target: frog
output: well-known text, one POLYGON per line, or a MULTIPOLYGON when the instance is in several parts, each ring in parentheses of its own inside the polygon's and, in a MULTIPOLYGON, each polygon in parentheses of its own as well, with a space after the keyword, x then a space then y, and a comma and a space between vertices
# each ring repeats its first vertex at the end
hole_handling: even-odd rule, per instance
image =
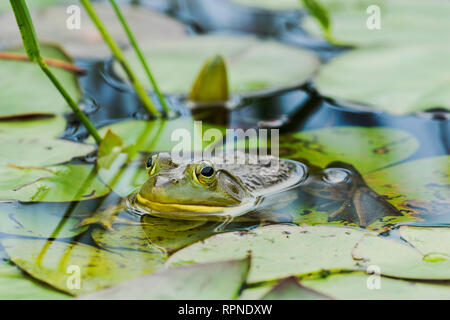
MULTIPOLYGON (((401 215, 400 211, 390 204, 384 197, 379 195, 367 185, 361 175, 352 165, 342 162, 332 162, 322 169, 307 162, 280 158, 270 155, 259 155, 236 153, 231 157, 223 156, 213 156, 197 159, 172 157, 170 153, 161 152, 150 155, 145 163, 148 178, 138 191, 122 202, 122 207, 138 215, 148 214, 162 218, 193 220, 199 219, 216 220, 236 218, 254 210, 262 200, 269 195, 276 200, 277 204, 283 203, 282 199, 288 190, 298 190, 312 197, 324 200, 326 205, 335 207, 329 213, 329 221, 342 220, 355 223, 363 228, 375 220, 385 216, 394 216, 401 215)), ((113 208, 99 213, 85 219, 80 225, 99 223, 110 229, 115 215, 120 210, 113 208)))

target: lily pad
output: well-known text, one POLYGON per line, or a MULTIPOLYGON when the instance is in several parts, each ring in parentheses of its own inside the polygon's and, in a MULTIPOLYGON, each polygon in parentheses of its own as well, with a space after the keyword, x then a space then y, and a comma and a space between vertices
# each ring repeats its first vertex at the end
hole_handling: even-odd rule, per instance
MULTIPOLYGON (((319 66, 319 59, 311 52, 275 42, 259 40, 254 37, 243 37, 219 36, 197 36, 153 46, 144 52, 162 91, 169 94, 188 94, 199 71, 206 60, 215 55, 221 55, 226 61, 229 80, 229 87, 231 92, 247 95, 253 95, 297 86, 303 84, 312 76, 319 66)), ((149 83, 142 68, 137 68, 140 64, 133 51, 131 51, 127 53, 128 60, 137 72, 137 76, 144 83, 149 83)), ((114 70, 122 79, 126 78, 119 65, 115 63, 114 70)))
POLYGON ((0 232, 10 235, 28 236, 44 238, 64 238, 73 237, 80 234, 88 228, 74 228, 79 223, 79 219, 65 218, 61 213, 49 212, 39 212, 39 214, 31 207, 22 205, 11 208, 0 207, 0 232))
POLYGON ((450 38, 447 42, 424 45, 412 45, 406 46, 370 48, 355 50, 337 57, 322 68, 316 81, 318 89, 323 95, 349 102, 364 104, 376 109, 396 114, 410 113, 435 108, 450 110, 450 101, 447 90, 450 79, 447 71, 450 67, 450 61, 444 57, 450 55, 450 49, 448 45, 450 38))
POLYGON ((110 189, 97 179, 94 166, 88 165, 61 165, 43 168, 0 167, 1 176, 0 183, 0 200, 19 200, 24 202, 45 201, 52 202, 85 200, 100 197, 109 193, 110 189))
POLYGON ((48 118, 40 119, 20 120, 8 121, 0 121, 0 135, 7 135, 17 137, 27 137, 29 138, 36 137, 37 133, 42 138, 55 138, 59 136, 64 132, 66 125, 66 120, 61 116, 57 116, 48 118))
MULTIPOLYGON (((335 38, 342 42, 359 46, 386 46, 422 43, 426 45, 430 43, 448 43, 450 39, 446 33, 443 34, 442 30, 448 30, 450 26, 448 15, 450 11, 450 3, 445 0, 431 0, 427 1, 417 0, 323 0, 319 1, 327 8, 331 16, 332 26, 331 30, 335 38), (380 10, 380 28, 370 28, 366 25, 374 26, 375 12, 372 6, 377 6, 380 10)), ((313 35, 321 37, 322 33, 320 27, 314 18, 308 17, 302 20, 302 26, 313 35)))
POLYGON ((153 253, 124 250, 118 250, 111 252, 88 245, 80 243, 75 244, 56 241, 48 241, 35 239, 8 238, 0 241, 11 260, 19 267, 33 277, 46 283, 62 291, 75 295, 96 291, 145 274, 151 273, 161 268, 164 262, 162 253, 155 249, 153 253), (72 270, 79 268, 81 280, 79 289, 67 284, 77 284, 71 277, 75 275, 72 270))
POLYGON ((298 282, 297 278, 293 277, 290 277, 279 281, 263 298, 265 300, 330 300, 331 298, 318 292, 305 287, 298 282))
POLYGON ((94 151, 96 146, 78 143, 66 140, 46 138, 22 137, 4 135, 0 135, 0 144, 2 147, 0 150, 0 164, 8 164, 16 166, 44 166, 57 164, 70 161, 74 158, 85 156, 94 151))
POLYGON ((400 231, 401 237, 407 241, 411 244, 423 254, 426 255, 430 259, 434 257, 438 259, 441 255, 441 259, 445 259, 445 257, 450 260, 450 228, 446 227, 442 227, 424 228, 417 227, 401 226, 400 231))
POLYGON ((249 259, 203 264, 193 266, 189 266, 157 272, 151 275, 144 276, 121 284, 114 287, 80 297, 82 299, 140 299, 163 300, 228 300, 237 298, 240 290, 246 279, 249 269, 250 263, 249 259))
MULTIPOLYGON (((63 114, 71 111, 66 102, 52 83, 36 63, 0 59, 0 73, 4 75, 11 75, 3 77, 0 83, 0 118, 8 118, 16 116, 33 115, 63 114)), ((68 71, 52 67, 49 67, 67 91, 72 98, 76 101, 80 100, 81 94, 78 84, 77 76, 73 73, 68 71)), ((46 45, 41 45, 41 53, 43 57, 56 59, 72 63, 72 59, 60 48, 56 46, 46 45)), ((21 48, 10 51, 14 52, 25 53, 24 48, 21 48)))
POLYGON ((71 297, 53 289, 26 276, 20 269, 6 261, 0 260, 0 300, 26 300, 35 299, 44 300, 49 299, 53 300, 60 299, 66 299, 71 297))
POLYGON ((307 287, 338 299, 365 300, 394 300, 439 299, 445 299, 446 300, 450 298, 450 286, 443 284, 415 282, 395 279, 384 277, 379 278, 380 287, 377 290, 375 280, 371 281, 374 275, 360 272, 353 272, 345 274, 332 274, 322 278, 312 279, 305 279, 301 281, 301 284, 307 287), (371 289, 367 286, 372 283, 371 289))
POLYGON ((396 129, 373 127, 332 127, 328 128, 305 131, 291 135, 288 135, 280 137, 280 155, 284 157, 306 159, 316 166, 323 167, 333 161, 342 161, 352 164, 362 174, 394 163, 405 159, 412 155, 417 150, 419 143, 415 137, 404 131, 396 129))
MULTIPOLYGON (((72 56, 87 58, 106 58, 111 56, 111 51, 92 22, 81 4, 77 1, 71 1, 71 5, 76 4, 80 9, 81 29, 69 29, 66 25, 74 20, 68 20, 75 12, 67 13, 68 5, 54 6, 39 10, 31 10, 31 15, 35 24, 37 35, 41 41, 50 41, 59 43, 65 47, 72 56)), ((124 15, 140 45, 159 43, 169 39, 181 38, 186 36, 185 27, 181 22, 160 13, 136 6, 123 4, 121 8, 124 15)), ((129 41, 110 3, 96 3, 92 5, 111 35, 122 48, 130 46, 129 41)), ((11 43, 20 42, 20 35, 12 13, 0 16, 0 28, 2 32, 2 41, 11 43)), ((37 8, 30 2, 31 9, 37 8)))
POLYGON ((293 275, 298 275, 317 271, 323 269, 331 269, 336 270, 347 269, 354 270, 359 268, 351 255, 352 249, 366 232, 362 230, 342 227, 320 226, 309 227, 307 226, 301 227, 289 225, 272 225, 245 232, 233 232, 216 235, 187 247, 177 252, 170 257, 167 262, 167 267, 174 267, 182 265, 242 258, 251 252, 252 258, 252 264, 248 280, 250 282, 256 282, 277 279, 293 275))
POLYGON ((364 177, 367 183, 378 193, 389 197, 389 201, 398 208, 403 210, 411 216, 423 219, 427 219, 440 221, 444 220, 448 221, 450 201, 450 192, 449 188, 450 182, 448 167, 450 156, 441 156, 439 157, 427 158, 408 162, 369 174, 364 177))
MULTIPOLYGON (((404 244, 395 241, 372 235, 366 235, 358 244, 353 252, 354 259, 359 260, 361 265, 368 266, 378 266, 382 275, 398 278, 407 279, 430 280, 450 280, 450 257, 446 255, 424 255, 416 249, 404 244)), ((447 247, 450 246, 450 237, 439 240, 446 243, 447 247)))

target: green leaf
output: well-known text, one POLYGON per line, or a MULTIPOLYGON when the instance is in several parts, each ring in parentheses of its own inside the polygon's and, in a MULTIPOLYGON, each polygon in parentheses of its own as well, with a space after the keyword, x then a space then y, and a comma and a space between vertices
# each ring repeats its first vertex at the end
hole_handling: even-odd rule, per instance
POLYGON ((365 173, 394 163, 405 159, 414 154, 417 149, 419 144, 416 138, 405 131, 390 128, 368 127, 333 127, 328 128, 306 131, 280 137, 280 156, 296 159, 305 159, 320 167, 325 167, 328 163, 338 160, 352 164, 361 173, 365 173))
MULTIPOLYGON (((37 64, 22 61, 4 60, 0 60, 0 73, 6 75, 11 75, 8 77, 3 77, 0 83, 0 118, 5 118, 28 115, 37 115, 62 114, 71 111, 66 102, 37 64)), ((74 100, 78 101, 81 97, 81 93, 78 84, 77 76, 73 73, 59 68, 50 67, 53 73, 59 80, 74 100)), ((59 47, 47 45, 41 45, 41 55, 46 58, 52 58, 68 62, 72 62, 71 58, 59 47)), ((23 48, 11 50, 13 52, 24 52, 23 48)))
POLYGON ((439 157, 427 158, 408 162, 368 174, 364 177, 366 181, 376 192, 389 198, 389 202, 406 213, 410 218, 423 219, 437 222, 444 221, 448 221, 450 192, 448 188, 450 184, 450 179, 448 173, 448 164, 450 160, 450 156, 441 156, 439 157))
POLYGON ((58 116, 41 119, 18 120, 8 121, 0 121, 0 134, 5 135, 17 137, 28 137, 26 138, 36 137, 37 133, 39 133, 39 137, 44 138, 54 138, 58 137, 63 133, 66 126, 66 121, 64 117, 58 115, 58 116))
POLYGON ((174 267, 182 265, 243 258, 250 252, 252 256, 252 264, 248 280, 250 282, 257 282, 277 279, 293 275, 298 275, 318 271, 322 269, 330 269, 335 270, 348 269, 352 270, 359 269, 351 255, 352 249, 366 232, 359 229, 326 226, 300 227, 280 224, 259 228, 246 232, 234 232, 215 235, 185 248, 172 255, 167 262, 167 267, 174 267))
POLYGON ((207 103, 216 102, 224 102, 229 100, 227 68, 223 56, 217 55, 206 60, 193 84, 192 88, 189 94, 189 100, 195 102, 203 102, 207 103))
POLYGON ((111 130, 109 128, 105 135, 100 144, 98 152, 97 161, 97 166, 100 168, 109 169, 112 164, 119 154, 123 152, 123 142, 121 138, 111 130))
MULTIPOLYGON (((382 275, 398 278, 407 279, 430 280, 450 280, 450 256, 440 254, 438 260, 435 255, 425 255, 408 245, 395 241, 372 235, 366 235, 358 244, 353 253, 353 257, 360 261, 361 265, 367 267, 375 265, 379 268, 382 275)), ((450 245, 450 237, 439 239, 449 247, 450 245)))
POLYGON ((49 299, 53 300, 60 299, 67 299, 69 296, 58 291, 52 289, 43 284, 36 281, 28 277, 15 266, 6 261, 0 260, 0 300, 27 300, 31 299, 36 300, 44 300, 49 299))
POLYGON ((450 237, 450 228, 444 227, 423 228, 417 227, 402 226, 400 229, 400 236, 429 258, 432 259, 434 255, 437 259, 440 255, 442 259, 450 259, 450 237))
POLYGON ((168 300, 228 300, 237 298, 238 294, 246 279, 249 269, 250 263, 250 259, 246 259, 196 265, 161 271, 156 273, 138 278, 108 289, 79 297, 82 299, 102 299, 121 300, 125 299, 168 300))
POLYGON ((96 291, 145 274, 151 273, 161 268, 164 262, 164 255, 156 249, 151 253, 125 250, 108 251, 81 243, 74 244, 70 243, 32 239, 7 238, 9 239, 2 239, 1 243, 11 260, 20 268, 35 278, 65 292, 76 295, 96 291), (69 266, 77 266, 81 272, 80 290, 69 286, 73 274, 69 266))
POLYGON ((44 166, 67 162, 74 158, 85 156, 94 151, 95 147, 92 145, 77 143, 66 140, 36 137, 25 137, 4 135, 0 135, 0 144, 2 147, 0 150, 0 165, 29 166, 37 167, 38 166, 44 166))
POLYGON ((293 277, 289 277, 279 281, 263 298, 265 300, 330 300, 331 298, 327 296, 315 291, 305 287, 298 282, 297 278, 293 277))
POLYGON ((1 200, 19 200, 25 202, 29 202, 46 201, 50 202, 73 201, 85 200, 100 197, 109 193, 110 189, 97 179, 94 166, 86 165, 61 165, 57 166, 40 168, 0 167, 0 197, 1 200))
POLYGON ((329 14, 326 8, 317 0, 301 0, 306 10, 316 19, 323 31, 326 39, 331 42, 334 42, 331 32, 331 23, 329 14))
POLYGON ((322 278, 300 280, 304 286, 321 292, 337 299, 354 300, 407 300, 450 299, 450 286, 448 285, 428 282, 428 283, 399 280, 385 277, 379 277, 380 288, 372 287, 374 289, 369 289, 368 284, 374 285, 374 274, 365 274, 361 272, 354 272, 343 274, 332 274, 322 278))
MULTIPOLYGON (((422 44, 426 46, 431 43, 449 43, 450 35, 441 31, 450 29, 450 23, 448 16, 450 5, 447 0, 434 0, 428 1, 416 0, 320 0, 331 15, 333 34, 340 41, 358 46, 373 47, 382 47, 403 46, 407 44, 422 44), (379 29, 372 27, 378 18, 373 6, 377 6, 380 10, 379 20, 380 22, 379 29)), ((323 35, 322 29, 314 17, 306 17, 301 20, 302 27, 315 36, 319 37, 323 35)), ((396 83, 392 79, 391 84, 396 83)))
MULTIPOLYGON (((298 86, 305 83, 319 67, 319 59, 311 52, 285 45, 272 41, 263 41, 253 37, 209 36, 197 36, 182 40, 166 42, 143 51, 150 64, 152 71, 160 86, 162 92, 169 94, 180 94, 187 95, 196 76, 201 67, 208 58, 214 55, 220 55, 224 57, 228 66, 229 86, 230 92, 246 95, 254 95, 298 86), (175 73, 178 77, 172 77, 175 73)), ((144 71, 137 67, 140 65, 133 52, 127 52, 127 57, 133 68, 137 70, 138 77, 144 81, 146 77, 144 71)), ((115 64, 114 69, 123 79, 127 79, 119 65, 115 64)))
POLYGON ((27 236, 46 238, 67 238, 76 236, 84 232, 88 228, 74 228, 79 222, 79 220, 68 217, 64 217, 62 213, 48 210, 45 212, 37 212, 36 208, 23 205, 18 206, 16 205, 13 207, 0 206, 0 232, 10 235, 27 236))
POLYGON ((366 105, 374 109, 396 114, 406 114, 434 108, 441 108, 450 110, 450 102, 448 93, 449 81, 447 72, 450 68, 450 61, 444 57, 450 55, 450 47, 438 42, 437 44, 418 45, 416 44, 390 47, 382 47, 358 49, 341 55, 331 61, 321 69, 316 82, 319 91, 324 95, 336 99, 366 105))

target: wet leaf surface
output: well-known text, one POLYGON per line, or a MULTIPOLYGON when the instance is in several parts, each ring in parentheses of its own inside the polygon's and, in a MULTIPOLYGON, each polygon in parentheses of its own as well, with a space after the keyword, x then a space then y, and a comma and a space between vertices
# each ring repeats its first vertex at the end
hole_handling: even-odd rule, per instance
MULTIPOLYGON (((431 255, 423 254, 416 249, 406 244, 383 238, 372 235, 366 235, 358 244, 353 252, 353 257, 366 267, 374 265, 378 267, 382 275, 398 278, 407 279, 430 280, 450 280, 450 257, 447 255, 440 254, 436 260, 436 255, 431 255)), ((446 243, 447 247, 450 246, 450 237, 440 239, 440 241, 446 243)))
POLYGON ((55 117, 40 119, 19 120, 9 121, 0 121, 0 134, 5 135, 17 137, 24 137, 31 138, 36 137, 36 134, 39 133, 39 137, 44 138, 56 138, 61 135, 64 131, 66 126, 66 120, 61 116, 55 116, 55 117))
POLYGON ((336 99, 368 105, 373 108, 395 114, 404 114, 436 108, 450 109, 450 101, 448 93, 449 76, 447 71, 450 67, 449 60, 443 57, 450 55, 450 48, 441 42, 433 45, 415 45, 395 47, 388 47, 368 48, 351 51, 340 56, 331 61, 321 69, 316 82, 318 89, 323 95, 336 99))
POLYGON ((85 156, 94 151, 96 146, 86 144, 76 143, 71 141, 58 139, 27 137, 19 137, 7 135, 0 135, 0 144, 2 147, 0 150, 0 165, 10 164, 15 166, 32 167, 47 166, 61 163, 69 161, 74 158, 85 156))
POLYGON ((86 165, 61 165, 43 168, 30 168, 26 169, 13 167, 0 167, 0 170, 3 174, 0 179, 0 200, 18 200, 26 202, 32 202, 43 201, 52 202, 85 200, 100 197, 110 192, 108 187, 98 180, 94 166, 86 165))
POLYGON ((323 269, 349 269, 353 270, 358 269, 356 262, 352 259, 351 252, 354 246, 366 232, 362 230, 342 227, 321 226, 309 227, 300 227, 289 225, 274 225, 255 229, 248 232, 233 232, 216 235, 181 250, 172 255, 167 262, 167 266, 172 267, 183 265, 241 258, 251 252, 252 258, 252 264, 248 280, 250 282, 254 282, 270 280, 313 272, 323 269))
POLYGON ((361 174, 386 166, 405 159, 412 155, 416 151, 419 146, 417 139, 405 131, 388 128, 346 127, 333 127, 321 129, 305 131, 288 136, 284 136, 280 137, 280 156, 296 159, 305 159, 315 165, 323 168, 331 162, 336 160, 346 162, 354 165, 361 174))
POLYGON ((62 291, 76 295, 96 291, 145 274, 151 273, 161 268, 164 262, 164 255, 156 248, 152 253, 128 250, 122 250, 108 251, 81 243, 74 244, 56 241, 48 241, 36 239, 27 239, 11 238, 1 240, 2 245, 10 258, 15 264, 32 276, 62 291), (74 272, 68 267, 75 266, 79 267, 81 278, 80 288, 76 289, 69 284, 73 284, 71 276, 74 272))
MULTIPOLYGON (((313 53, 308 51, 270 41, 262 41, 252 37, 212 36, 199 36, 150 47, 144 54, 148 59, 149 63, 162 91, 166 93, 187 95, 193 83, 204 62, 212 56, 218 54, 224 57, 228 69, 230 93, 255 94, 270 90, 277 90, 288 87, 293 87, 302 84, 312 76, 319 66, 319 61, 313 53), (177 77, 172 76, 176 73, 177 77)), ((137 67, 139 63, 133 52, 128 52, 129 62, 136 68, 139 78, 146 84, 146 74, 137 67)), ((125 77, 119 66, 115 65, 115 71, 125 77)))
MULTIPOLYGON (((37 64, 28 62, 7 60, 0 59, 0 73, 6 75, 15 75, 2 77, 0 81, 0 118, 6 118, 16 116, 43 114, 61 114, 69 112, 70 109, 61 95, 37 64)), ((77 101, 81 98, 81 94, 76 75, 71 72, 56 68, 49 67, 73 99, 77 101)), ((58 47, 47 45, 41 45, 41 53, 44 58, 52 58, 68 62, 72 62, 71 58, 58 47)), ((24 49, 17 49, 13 52, 19 52, 24 53, 24 49)), ((14 27, 17 29, 15 22, 14 27)))
POLYGON ((389 201, 398 208, 404 210, 410 217, 414 217, 423 221, 449 222, 450 204, 450 192, 449 188, 450 182, 448 167, 450 156, 443 156, 439 157, 427 158, 408 162, 378 171, 369 174, 365 176, 366 182, 371 185, 376 192, 380 194, 388 197, 389 201))
POLYGON ((412 245, 429 259, 433 259, 433 254, 436 259, 444 259, 450 260, 450 228, 446 227, 432 227, 427 228, 403 226, 400 229, 400 236, 412 245))
POLYGON ((250 263, 249 259, 238 260, 203 264, 161 271, 150 275, 144 276, 102 291, 80 297, 82 299, 129 299, 184 300, 225 300, 235 299, 239 294, 241 288, 247 277, 250 263))

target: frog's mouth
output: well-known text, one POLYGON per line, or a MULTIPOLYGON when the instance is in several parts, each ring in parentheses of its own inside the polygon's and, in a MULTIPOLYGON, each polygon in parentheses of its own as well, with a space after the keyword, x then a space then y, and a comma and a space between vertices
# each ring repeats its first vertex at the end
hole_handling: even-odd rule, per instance
POLYGON ((198 205, 187 204, 167 203, 163 203, 149 200, 144 198, 138 193, 136 196, 136 201, 141 204, 151 209, 161 212, 187 212, 210 213, 219 213, 223 212, 228 209, 236 207, 237 206, 229 207, 218 206, 198 205))

